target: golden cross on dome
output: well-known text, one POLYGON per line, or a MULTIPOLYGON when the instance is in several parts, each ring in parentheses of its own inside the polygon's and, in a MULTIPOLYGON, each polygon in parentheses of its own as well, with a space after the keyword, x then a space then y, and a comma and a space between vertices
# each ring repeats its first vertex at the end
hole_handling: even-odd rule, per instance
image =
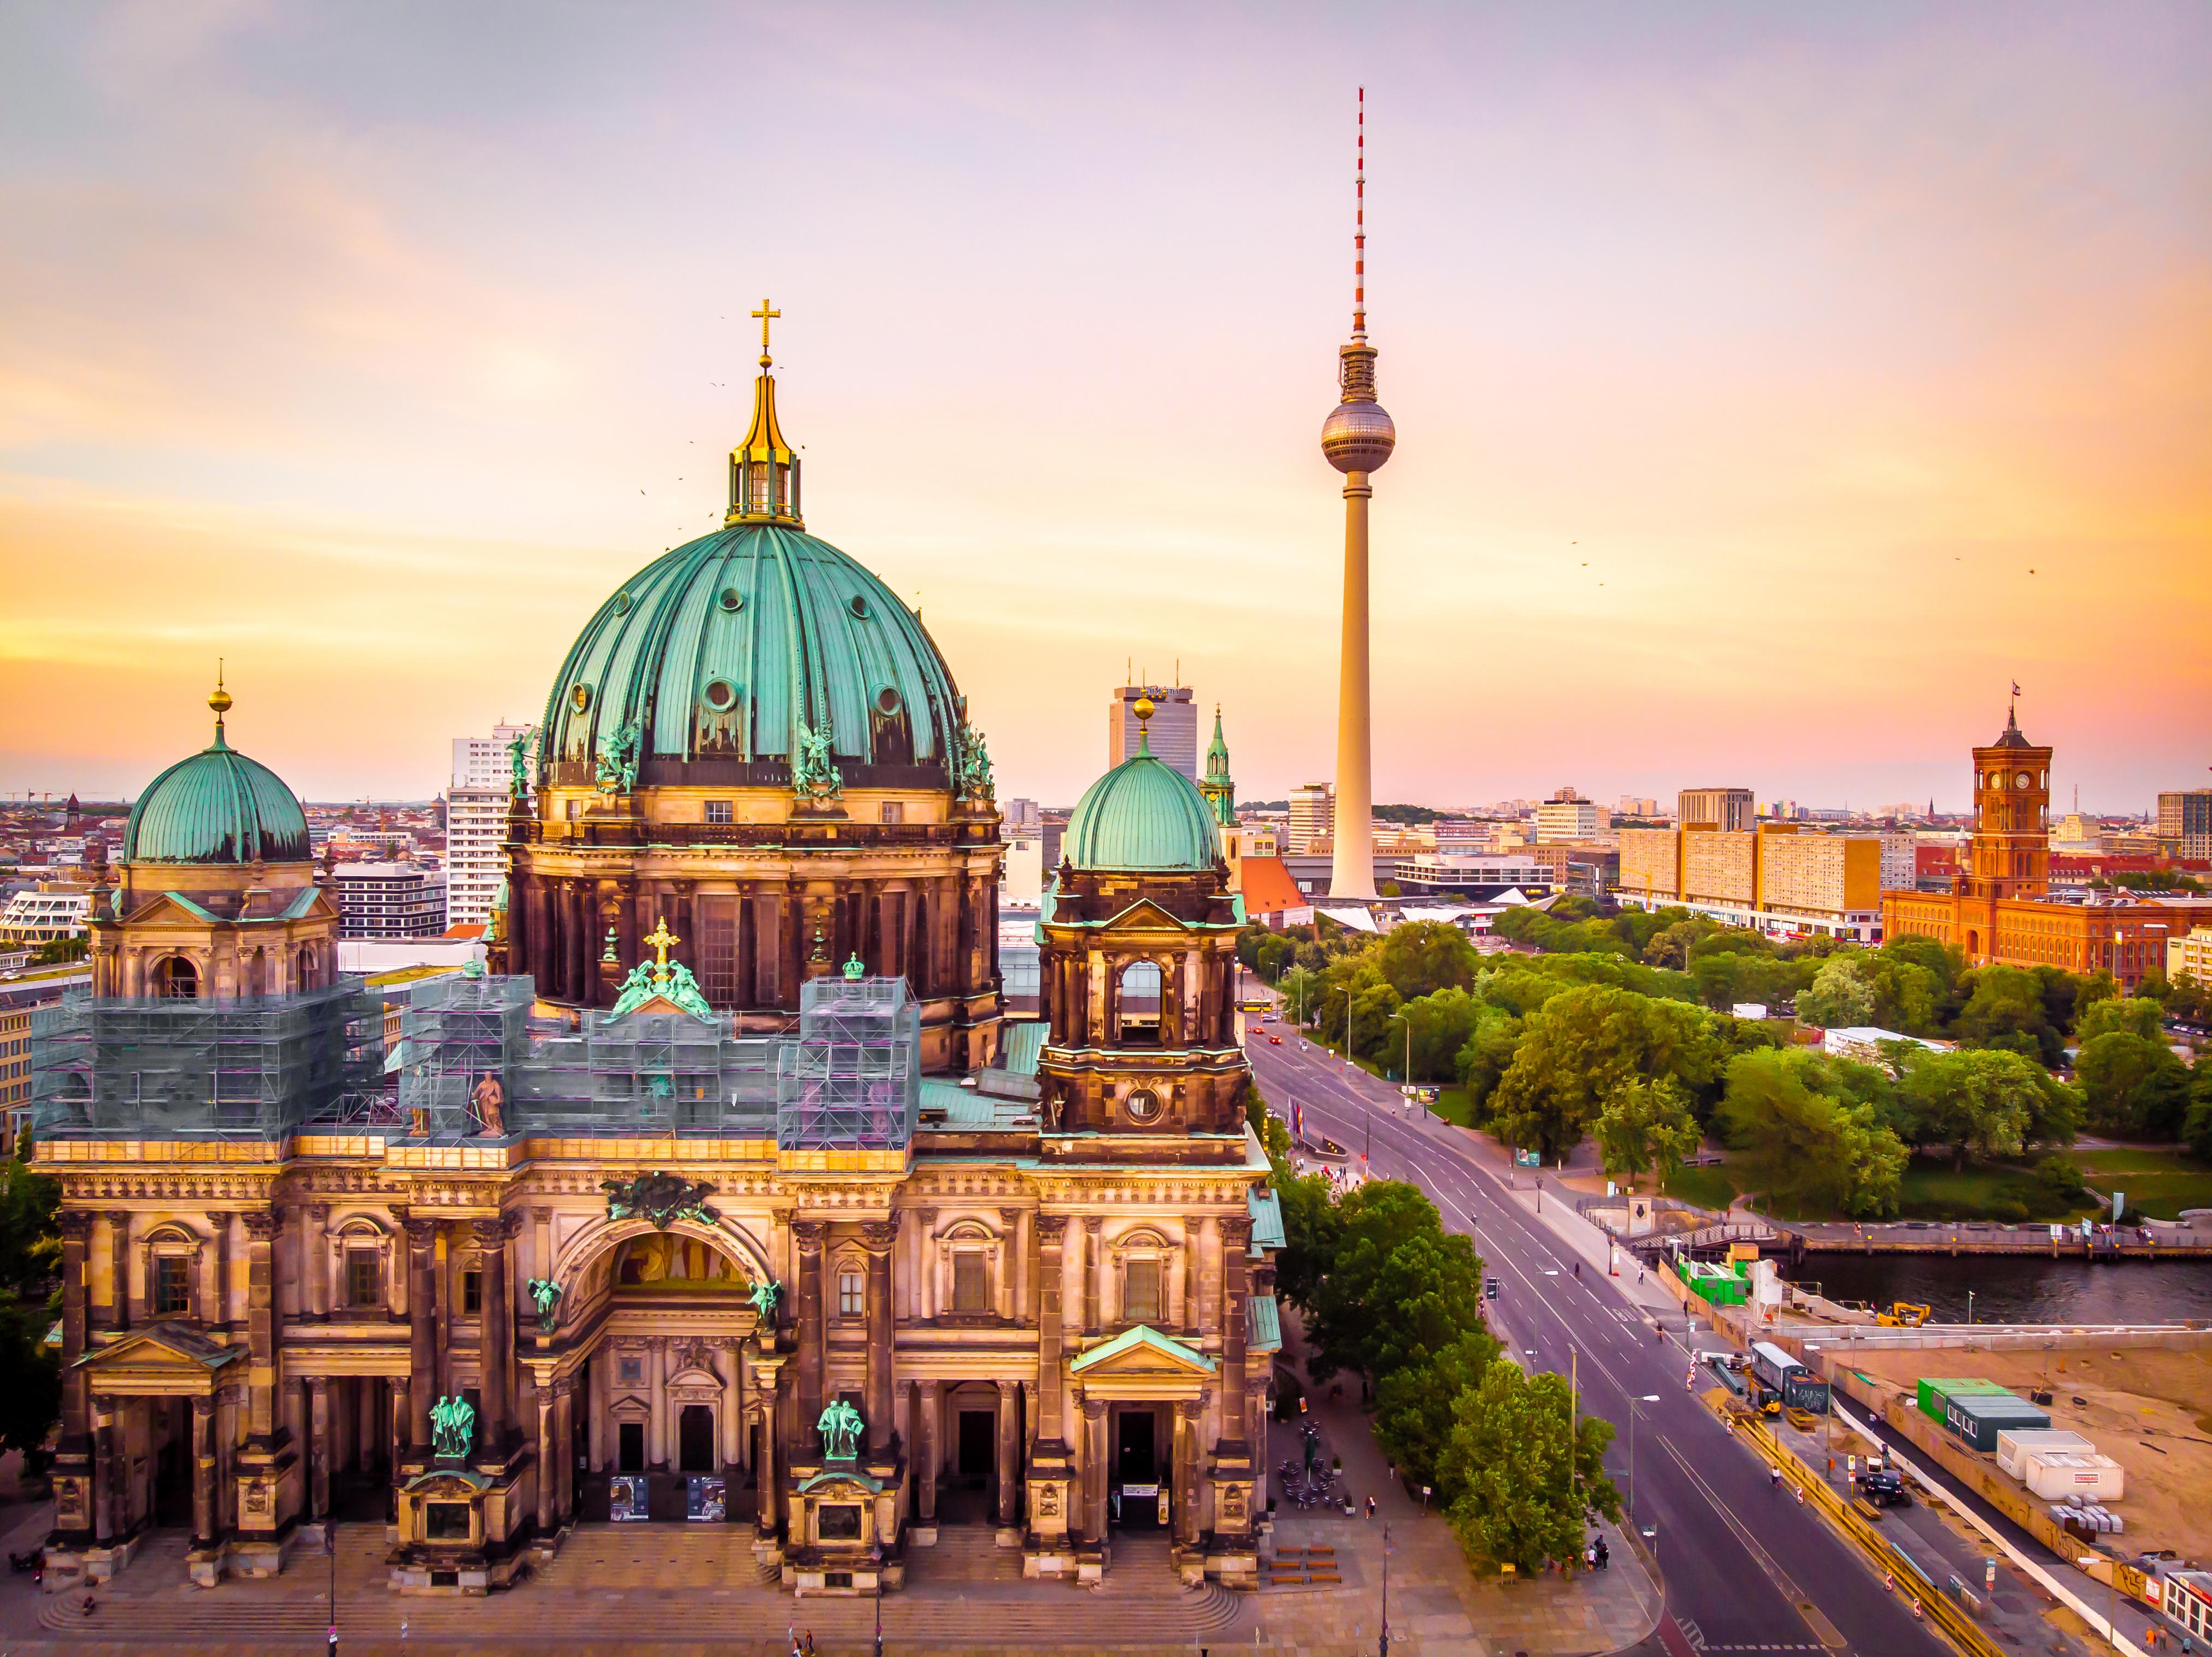
POLYGON ((643 938, 641 941, 656 951, 658 966, 662 969, 668 967, 668 949, 682 940, 669 932, 664 917, 658 921, 655 930, 643 938))
POLYGON ((781 320, 781 309, 770 308, 770 301, 764 296, 760 308, 750 313, 752 317, 763 320, 762 366, 767 366, 769 362, 769 326, 771 320, 781 320))

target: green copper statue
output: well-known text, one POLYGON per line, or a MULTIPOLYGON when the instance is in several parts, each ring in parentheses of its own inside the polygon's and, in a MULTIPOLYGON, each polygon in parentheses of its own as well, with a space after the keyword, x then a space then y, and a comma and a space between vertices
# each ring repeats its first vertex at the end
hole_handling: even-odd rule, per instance
POLYGON ((465 1457, 472 1445, 475 1411, 464 1397, 449 1396, 440 1398, 430 1410, 434 1453, 440 1457, 465 1457))
POLYGON ((850 1461, 855 1459, 864 1422, 859 1411, 844 1398, 836 1398, 823 1410, 817 1423, 823 1442, 825 1459, 832 1461, 850 1461))

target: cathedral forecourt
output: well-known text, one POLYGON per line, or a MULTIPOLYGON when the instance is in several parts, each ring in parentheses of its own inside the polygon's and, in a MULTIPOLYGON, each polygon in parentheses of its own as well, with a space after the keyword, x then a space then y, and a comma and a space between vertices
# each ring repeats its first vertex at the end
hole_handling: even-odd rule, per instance
POLYGON ((517 770, 506 901, 495 910, 489 966, 413 984, 387 1071, 380 996, 335 972, 335 920, 290 789, 217 739, 149 786, 94 905, 92 993, 35 1015, 34 1158, 62 1186, 64 1395, 50 1580, 112 1576, 156 1532, 186 1530, 193 1581, 276 1572, 333 1521, 382 1522, 396 1590, 476 1594, 510 1583, 582 1523, 730 1523, 799 1594, 880 1593, 951 1526, 984 1528, 1035 1576, 1097 1581, 1132 1532, 1182 1581, 1255 1585, 1281 1221, 1263 1152, 1246 1124, 1232 955, 1241 916, 1206 795, 1140 746, 1083 796, 1041 910, 1042 1020, 1006 1019, 996 963, 997 807, 984 745, 921 621, 859 564, 799 529, 799 463, 779 430, 764 341, 753 429, 732 457, 730 522, 640 571, 587 624, 554 683, 535 778, 517 770))

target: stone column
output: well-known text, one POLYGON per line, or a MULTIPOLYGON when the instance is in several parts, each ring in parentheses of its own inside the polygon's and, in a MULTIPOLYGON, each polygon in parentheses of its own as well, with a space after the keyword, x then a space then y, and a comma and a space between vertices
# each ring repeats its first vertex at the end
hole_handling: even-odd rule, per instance
POLYGON ((509 1418, 508 1360, 514 1343, 514 1304, 508 1284, 507 1251, 520 1216, 476 1221, 473 1229, 478 1249, 481 1276, 480 1379, 483 1441, 489 1453, 499 1455, 506 1449, 509 1418))
POLYGON ((826 1333, 823 1282, 825 1226, 821 1221, 793 1221, 792 1230, 799 1256, 796 1301, 797 1375, 793 1406, 798 1416, 792 1423, 793 1442, 803 1456, 819 1457, 820 1441, 817 1423, 823 1404, 826 1333))
POLYGON ((299 1241, 308 1299, 307 1311, 317 1321, 327 1321, 331 1308, 331 1255, 328 1225, 331 1208, 325 1203, 310 1204, 305 1210, 307 1223, 300 1228, 299 1241))
POLYGON ((867 1253, 866 1420, 866 1449, 872 1455, 888 1455, 894 1435, 892 1387, 894 1307, 891 1258, 897 1227, 896 1209, 889 1221, 865 1221, 860 1228, 867 1253))
POLYGON ((308 1429, 311 1482, 310 1519, 319 1520, 328 1517, 330 1510, 330 1480, 332 1455, 331 1410, 328 1379, 321 1375, 308 1377, 308 1429))
POLYGON ((1085 1335, 1097 1335, 1102 1330, 1101 1301, 1102 1298, 1103 1255, 1102 1240, 1103 1216, 1091 1215, 1084 1218, 1084 1329, 1085 1335))
POLYGON ((1065 1276, 1063 1258, 1067 1216, 1040 1213, 1036 1219, 1041 1258, 1038 1276, 1041 1295, 1038 1344, 1038 1375, 1040 1395, 1036 1434, 1041 1443, 1057 1443, 1064 1440, 1066 1431, 1063 1416, 1062 1306, 1065 1276))
POLYGON ((1001 1377, 997 1381, 997 1524, 1004 1529, 1016 1524, 1020 1459, 1018 1425, 1018 1380, 1001 1377))
POLYGON ((432 1446, 430 1412, 435 1399, 437 1380, 436 1313, 440 1297, 436 1257, 439 1223, 434 1220, 409 1215, 404 1221, 409 1254, 410 1377, 409 1397, 410 1416, 408 1437, 411 1451, 427 1457, 432 1446))
POLYGON ((1196 1487, 1199 1404, 1197 1400, 1177 1400, 1174 1404, 1174 1416, 1172 1462, 1174 1538, 1177 1545, 1194 1546, 1199 1539, 1199 1519, 1196 1487))
POLYGON ((277 1379, 276 1343, 274 1243, 283 1218, 278 1211, 266 1209, 248 1211, 243 1216, 248 1234, 249 1283, 247 1319, 249 1361, 249 1441, 265 1447, 276 1434, 275 1391, 277 1379))
POLYGON ((538 1472, 537 1478, 536 1526, 540 1533, 550 1533, 554 1528, 557 1484, 562 1459, 556 1445, 556 1400, 550 1375, 542 1371, 533 1371, 537 1418, 538 1472))
POLYGON ((131 1216, 129 1210, 106 1210, 100 1216, 108 1228, 112 1283, 112 1301, 105 1323, 106 1327, 119 1331, 130 1327, 128 1236, 131 1216))
POLYGON ((1082 1433, 1082 1469, 1084 1503, 1084 1536, 1086 1542, 1103 1545, 1106 1538, 1108 1504, 1106 1454, 1107 1401, 1087 1394, 1081 1398, 1082 1433))
POLYGON ((198 1550, 214 1546, 217 1528, 216 1512, 216 1453, 213 1429, 216 1400, 211 1396, 191 1398, 191 1450, 192 1458, 192 1544, 198 1550))
POLYGON ((939 1416, 939 1382, 929 1379, 918 1384, 917 1454, 915 1464, 918 1520, 925 1526, 934 1525, 939 1470, 938 1427, 939 1416))

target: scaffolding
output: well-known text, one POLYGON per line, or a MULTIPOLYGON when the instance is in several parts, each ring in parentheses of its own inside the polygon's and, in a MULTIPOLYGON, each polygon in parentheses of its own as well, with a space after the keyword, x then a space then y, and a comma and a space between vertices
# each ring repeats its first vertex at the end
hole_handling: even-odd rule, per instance
POLYGON ((346 978, 325 989, 276 996, 203 999, 73 996, 32 1014, 33 1125, 40 1136, 60 1138, 276 1139, 311 1122, 354 1120, 370 1112, 383 1087, 382 1001, 357 978, 346 978))
POLYGON ((799 1037, 781 1044, 776 1079, 776 1140, 781 1149, 904 1148, 916 1128, 920 1092, 920 1012, 902 978, 822 978, 803 984, 799 1037))

